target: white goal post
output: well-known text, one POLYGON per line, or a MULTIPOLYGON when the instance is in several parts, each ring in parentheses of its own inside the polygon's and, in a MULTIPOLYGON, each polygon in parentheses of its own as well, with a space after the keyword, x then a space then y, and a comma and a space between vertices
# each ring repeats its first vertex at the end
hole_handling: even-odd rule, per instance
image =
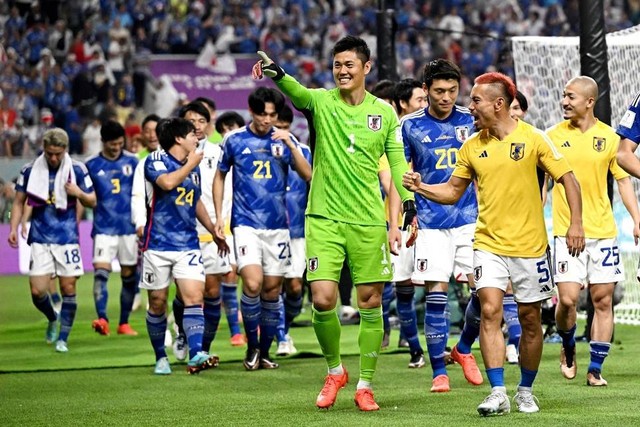
MULTIPOLYGON (((513 37, 512 44, 517 88, 527 97, 529 108, 525 120, 541 129, 545 129, 563 120, 562 109, 560 104, 564 85, 571 78, 580 75, 579 37, 513 37)), ((607 34, 606 39, 608 51, 608 66, 610 82, 611 116, 611 125, 615 128, 629 105, 640 91, 640 70, 638 70, 638 60, 640 56, 640 25, 625 30, 607 34)), ((615 317, 616 323, 640 325, 640 285, 636 277, 640 249, 634 246, 631 219, 624 208, 616 191, 614 195, 613 209, 620 235, 619 240, 626 279, 624 283, 625 295, 621 303, 615 307, 615 317)), ((633 179, 636 192, 640 199, 640 181, 633 179)))

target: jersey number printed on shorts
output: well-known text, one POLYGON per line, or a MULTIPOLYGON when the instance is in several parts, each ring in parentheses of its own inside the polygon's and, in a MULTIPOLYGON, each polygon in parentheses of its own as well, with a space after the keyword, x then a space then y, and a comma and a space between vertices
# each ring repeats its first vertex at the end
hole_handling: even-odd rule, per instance
POLYGON ((619 265, 620 260, 619 253, 619 247, 615 246, 611 248, 603 248, 599 249, 605 254, 605 256, 602 262, 602 266, 607 267, 611 267, 619 265))
POLYGON ((193 206, 194 198, 194 191, 192 188, 191 190, 187 192, 187 190, 183 187, 177 187, 176 189, 178 193, 178 196, 175 201, 175 204, 181 206, 188 204, 189 206, 193 206))
POLYGON ((541 274, 543 276, 537 281, 541 284, 547 283, 548 282, 550 278, 550 274, 549 269, 547 264, 547 260, 544 260, 537 263, 537 272, 541 274))
POLYGON ((70 264, 76 264, 80 262, 80 258, 79 249, 71 249, 73 250, 68 250, 64 252, 65 258, 65 262, 67 265, 70 264))
POLYGON ((438 157, 436 165, 436 169, 440 169, 455 168, 457 157, 458 148, 452 148, 446 149, 442 148, 440 149, 435 149, 434 152, 438 157))
POLYGON ((280 259, 289 259, 291 256, 290 246, 289 242, 281 242, 277 244, 281 249, 280 253, 278 257, 280 259))
POLYGON ((113 185, 112 194, 116 194, 120 193, 121 190, 120 181, 118 178, 114 178, 110 180, 113 185))
POLYGON ((252 163, 256 166, 256 170, 254 172, 253 177, 256 179, 268 179, 272 178, 271 172, 270 161, 265 161, 257 160, 252 163))
POLYGON ((188 263, 188 265, 193 266, 199 266, 203 264, 202 256, 198 254, 193 253, 188 255, 192 256, 191 257, 188 263))

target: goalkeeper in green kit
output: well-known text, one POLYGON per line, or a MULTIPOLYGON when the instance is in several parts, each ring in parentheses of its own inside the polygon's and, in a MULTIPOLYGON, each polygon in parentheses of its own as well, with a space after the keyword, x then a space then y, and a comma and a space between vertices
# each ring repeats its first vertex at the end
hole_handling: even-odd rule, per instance
MULTIPOLYGON (((346 256, 356 290, 361 321, 358 341, 360 348, 360 374, 354 403, 363 411, 378 410, 371 387, 383 336, 381 301, 383 284, 393 278, 384 209, 378 177, 379 158, 386 152, 395 185, 403 202, 404 226, 417 234, 413 195, 402 187, 402 175, 408 168, 399 131, 399 122, 393 107, 365 90, 365 77, 371 71, 370 51, 364 40, 353 36, 346 36, 337 42, 332 50, 334 79, 337 87, 331 90, 305 88, 283 70, 263 52, 258 52, 261 58, 253 68, 253 78, 260 79, 265 75, 273 79, 281 91, 288 96, 296 107, 309 113, 314 154, 313 172, 305 223, 307 278, 310 283, 313 300, 313 327, 329 368, 325 383, 316 401, 317 408, 328 408, 334 404, 339 390, 348 383, 348 374, 341 362, 340 349, 341 327, 336 309, 340 271, 346 256)), ((397 242, 391 242, 394 252, 397 242)), ((413 244, 414 237, 406 245, 413 244)))

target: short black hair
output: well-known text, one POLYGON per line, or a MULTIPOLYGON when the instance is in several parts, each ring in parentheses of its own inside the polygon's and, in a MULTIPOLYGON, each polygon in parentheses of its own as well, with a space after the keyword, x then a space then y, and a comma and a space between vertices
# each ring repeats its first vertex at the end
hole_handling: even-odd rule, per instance
POLYGON ((461 72, 459 67, 451 61, 444 59, 436 59, 426 64, 423 71, 423 82, 429 89, 434 80, 455 80, 459 83, 461 80, 461 72))
POLYGON ((125 130, 122 125, 118 122, 113 120, 108 120, 101 126, 100 133, 103 144, 104 143, 115 140, 121 137, 125 137, 125 130))
POLYGON ((527 99, 523 93, 518 90, 516 91, 516 95, 515 97, 519 104, 522 111, 525 112, 528 110, 528 103, 527 99))
POLYGON ((243 117, 238 113, 234 111, 227 111, 218 117, 215 123, 215 127, 217 132, 222 134, 224 130, 222 126, 230 126, 236 123, 240 127, 245 126, 245 121, 243 117))
POLYGON ((202 104, 206 104, 211 110, 215 111, 216 109, 216 104, 214 100, 210 98, 206 97, 198 97, 191 102, 197 102, 202 104))
POLYGON ((172 117, 170 118, 161 119, 158 123, 156 131, 159 142, 162 148, 167 151, 176 144, 176 138, 180 137, 185 138, 190 133, 195 131, 195 126, 189 121, 183 118, 172 117))
POLYGON ((283 121, 288 123, 292 123, 293 121, 293 112, 291 108, 287 105, 285 104, 281 110, 278 114, 278 119, 279 121, 283 121))
POLYGON ((273 103, 277 114, 282 110, 285 102, 284 95, 275 89, 266 87, 260 87, 251 92, 248 98, 248 103, 250 108, 253 113, 260 114, 264 112, 266 103, 273 103))
POLYGON ((207 123, 211 121, 211 116, 208 109, 200 102, 193 101, 188 104, 180 108, 178 116, 184 118, 187 112, 193 112, 202 116, 206 119, 207 123))
POLYGON ((422 83, 415 79, 411 78, 407 78, 402 80, 395 85, 394 96, 394 100, 398 113, 400 113, 402 109, 399 101, 409 102, 409 101, 413 95, 413 90, 416 88, 422 88, 422 83))
POLYGON ((347 51, 354 51, 361 60, 363 64, 369 61, 371 56, 370 50, 366 42, 361 38, 356 36, 348 35, 339 40, 334 46, 331 52, 332 57, 339 53, 347 51))
POLYGON ((141 127, 144 128, 147 123, 152 121, 157 123, 158 122, 161 120, 160 116, 159 116, 156 114, 148 114, 143 120, 141 124, 141 127))
POLYGON ((371 92, 373 95, 379 98, 386 99, 393 101, 395 97, 395 92, 396 82, 386 79, 385 79, 378 82, 373 88, 371 92))

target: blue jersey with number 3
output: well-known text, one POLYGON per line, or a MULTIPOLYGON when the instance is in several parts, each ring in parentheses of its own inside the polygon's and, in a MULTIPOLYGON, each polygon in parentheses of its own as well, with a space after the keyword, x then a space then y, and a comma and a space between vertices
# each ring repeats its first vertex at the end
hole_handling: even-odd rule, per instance
POLYGON ((148 206, 148 218, 143 241, 143 250, 150 249, 158 251, 186 251, 200 248, 196 226, 196 205, 201 195, 200 184, 200 173, 198 167, 194 168, 183 182, 170 191, 163 190, 155 183, 160 176, 176 171, 184 165, 171 155, 162 150, 151 153, 145 164, 145 179, 153 184, 153 193, 150 206, 148 206))
MULTIPOLYGON (((260 136, 252 132, 248 125, 225 135, 223 155, 219 163, 219 169, 223 172, 228 172, 233 166, 233 200, 231 220, 231 227, 248 226, 257 229, 266 229, 271 230, 288 228, 287 214, 285 200, 288 170, 289 166, 293 164, 291 152, 284 142, 272 140, 273 128, 265 136, 260 136)), ((298 145, 297 141, 291 134, 291 139, 298 145)))
MULTIPOLYGON (((406 116, 401 121, 401 131, 407 160, 412 162, 414 171, 421 174, 422 182, 428 184, 437 184, 447 182, 455 168, 457 154, 464 141, 470 136, 473 129, 473 118, 466 108, 455 106, 451 114, 446 119, 440 120, 430 115, 427 108, 406 116)), ((458 227, 475 222, 478 214, 477 200, 474 188, 470 185, 457 203, 453 205, 444 205, 433 202, 416 193, 416 201, 420 228, 437 229, 446 229, 458 227)))
POLYGON ((92 236, 97 234, 114 235, 126 235, 135 234, 135 229, 131 219, 131 197, 134 171, 138 160, 133 154, 123 153, 116 159, 110 160, 99 154, 87 160, 86 165, 94 185, 97 199, 97 203, 94 212, 92 236))

